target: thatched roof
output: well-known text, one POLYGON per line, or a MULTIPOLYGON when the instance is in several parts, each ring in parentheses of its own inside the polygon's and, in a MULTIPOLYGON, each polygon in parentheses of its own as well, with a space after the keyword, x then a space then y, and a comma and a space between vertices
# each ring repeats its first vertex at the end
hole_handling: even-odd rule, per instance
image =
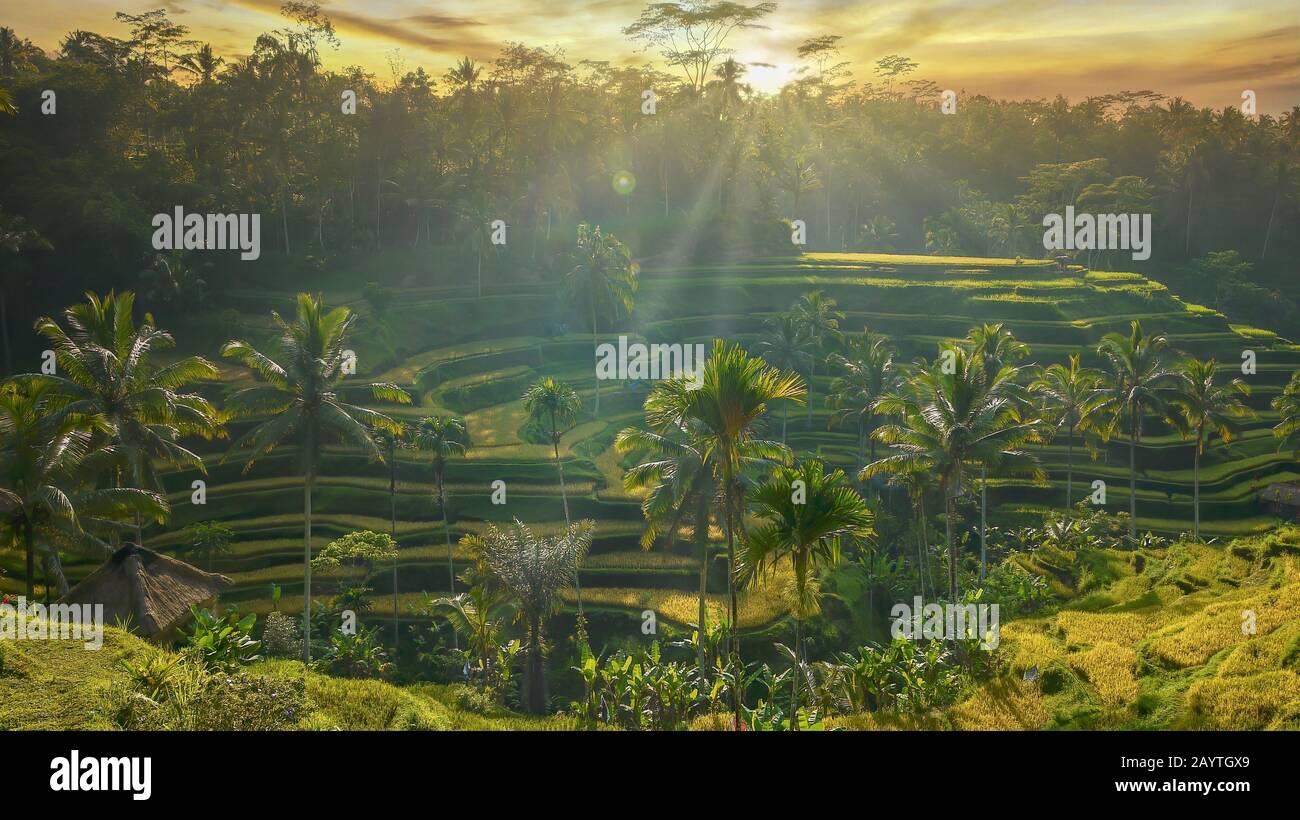
POLYGON ((1300 484, 1294 484, 1272 483, 1260 493, 1260 498, 1265 501, 1270 501, 1292 506, 1300 506, 1300 484))
POLYGON ((152 636, 167 632, 189 618, 191 607, 209 600, 234 582, 224 576, 203 571, 189 564, 128 542, 119 549, 102 565, 69 591, 59 603, 103 604, 105 623, 130 620, 143 636, 152 636))

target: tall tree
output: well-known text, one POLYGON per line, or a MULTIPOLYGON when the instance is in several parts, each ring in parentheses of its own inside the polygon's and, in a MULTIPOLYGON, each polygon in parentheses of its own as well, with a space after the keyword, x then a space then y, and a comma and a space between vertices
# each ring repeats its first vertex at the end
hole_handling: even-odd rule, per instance
POLYGON ((449 594, 455 596, 455 582, 453 558, 453 548, 451 544, 445 484, 446 466, 449 459, 464 454, 466 450, 466 430, 462 421, 454 417, 431 416, 421 419, 414 433, 414 444, 417 449, 431 454, 437 497, 442 516, 446 544, 449 594))
MULTIPOLYGON (((226 413, 232 418, 256 419, 261 421, 232 445, 231 455, 247 446, 246 473, 259 459, 284 442, 297 440, 304 477, 304 558, 303 660, 310 663, 311 616, 312 502, 320 445, 331 438, 361 449, 382 462, 383 455, 370 432, 376 427, 398 432, 399 424, 382 413, 344 401, 340 394, 344 379, 344 363, 353 360, 355 353, 346 347, 356 317, 346 306, 327 311, 320 297, 301 292, 297 297, 295 315, 288 321, 273 310, 272 319, 278 335, 276 358, 263 353, 247 342, 233 339, 222 346, 222 355, 240 361, 264 383, 235 391, 226 402, 226 413)), ((376 400, 409 404, 411 397, 392 383, 375 383, 364 386, 376 400)))
POLYGON ((897 475, 920 471, 933 475, 944 498, 950 601, 958 600, 958 573, 959 555, 955 537, 956 499, 962 494, 971 468, 989 469, 1004 475, 1044 476, 1036 457, 1023 446, 1038 435, 1039 422, 1023 420, 1012 396, 1007 378, 987 375, 982 361, 959 346, 942 349, 940 360, 930 367, 916 371, 906 394, 885 397, 876 405, 881 412, 898 417, 896 422, 879 426, 874 435, 890 447, 890 454, 866 466, 859 476, 862 480, 878 475, 897 475))
POLYGON ((749 498, 762 524, 747 535, 742 570, 752 579, 759 580, 788 561, 794 576, 792 611, 795 624, 794 661, 791 689, 790 728, 798 731, 799 690, 802 622, 819 612, 820 587, 818 576, 821 570, 839 563, 843 540, 872 535, 873 515, 860 495, 846 483, 844 471, 837 469, 827 474, 824 463, 810 458, 795 467, 778 467, 769 480, 753 489, 749 498))
POLYGON ((1104 375, 1099 371, 1081 366, 1081 357, 1077 354, 1070 354, 1067 365, 1054 363, 1039 372, 1030 385, 1031 392, 1041 400, 1046 418, 1054 431, 1065 431, 1067 446, 1067 481, 1065 501, 1066 515, 1070 513, 1073 503, 1072 484, 1073 451, 1074 437, 1092 426, 1093 392, 1103 383, 1104 375))
POLYGON ((1128 336, 1115 332, 1105 335, 1097 348, 1109 371, 1105 382, 1094 395, 1091 411, 1105 414, 1111 421, 1102 429, 1107 437, 1123 423, 1129 438, 1129 462, 1130 538, 1136 538, 1136 452, 1141 440, 1144 415, 1149 412, 1163 415, 1168 394, 1178 377, 1172 361, 1167 337, 1162 334, 1147 334, 1139 321, 1133 320, 1128 336))
MULTIPOLYGON (((599 227, 580 224, 577 230, 577 238, 572 265, 565 274, 565 286, 568 297, 574 304, 585 304, 590 323, 594 362, 597 345, 598 323, 601 319, 614 320, 631 314, 638 285, 636 268, 626 246, 611 234, 603 233, 599 227)), ((593 415, 599 418, 601 378, 596 379, 595 401, 593 415)))
POLYGON ((108 429, 101 418, 56 410, 61 398, 53 395, 54 386, 49 382, 31 378, 0 383, 0 532, 24 549, 26 562, 26 598, 33 598, 36 554, 40 551, 47 587, 53 582, 60 596, 68 591, 57 555, 62 548, 106 558, 112 549, 99 537, 137 516, 160 518, 166 516, 166 498, 151 490, 126 487, 96 488, 93 479, 119 461, 110 448, 95 447, 94 440, 108 429))
MULTIPOLYGON (((40 376, 55 386, 50 397, 66 412, 103 418, 109 439, 118 447, 125 462, 114 483, 164 493, 164 487, 156 467, 161 464, 207 472, 202 458, 179 443, 186 435, 208 439, 225 436, 216 408, 199 393, 184 391, 196 382, 217 378, 217 366, 199 356, 185 357, 166 365, 156 361, 158 352, 176 346, 171 334, 154 326, 152 315, 146 314, 142 325, 135 322, 133 292, 110 293, 101 298, 88 292, 86 302, 69 307, 64 313, 67 331, 49 316, 37 320, 36 330, 49 341, 55 353, 58 373, 40 376)), ((136 540, 143 546, 142 523, 136 522, 136 540)))
POLYGON ((556 609, 562 592, 575 581, 578 564, 591 546, 594 524, 588 520, 570 524, 562 535, 540 536, 516 520, 514 528, 505 531, 493 525, 486 532, 484 558, 487 569, 504 587, 516 603, 527 630, 527 672, 522 695, 525 710, 535 714, 544 713, 548 697, 545 678, 544 635, 545 621, 556 609))
POLYGON ((1173 411, 1169 420, 1184 436, 1194 441, 1193 487, 1193 537, 1199 541, 1200 516, 1199 511, 1200 498, 1199 465, 1208 439, 1216 435, 1226 444, 1231 441, 1240 420, 1255 415, 1241 400, 1250 394, 1250 387, 1238 377, 1225 383, 1218 380, 1216 371, 1217 363, 1214 359, 1202 360, 1192 358, 1182 361, 1177 367, 1179 379, 1168 402, 1173 411))
MULTIPOLYGON (((571 386, 552 377, 545 377, 529 387, 523 396, 524 408, 532 421, 545 426, 552 444, 559 479, 566 525, 571 524, 563 468, 559 447, 564 432, 571 428, 581 408, 581 401, 577 393, 571 386)), ((579 619, 583 616, 580 583, 575 569, 574 579, 577 590, 577 603, 579 619)))
MULTIPOLYGON (((646 401, 646 421, 652 429, 663 431, 675 429, 692 436, 692 444, 715 469, 715 479, 721 484, 721 519, 726 530, 729 581, 730 665, 734 673, 740 672, 738 621, 736 531, 743 526, 741 468, 745 455, 787 464, 791 459, 788 448, 779 443, 759 438, 758 423, 772 401, 804 401, 805 385, 797 374, 783 373, 747 353, 742 347, 716 339, 699 383, 678 379, 657 382, 646 401)), ((739 718, 739 691, 733 691, 733 705, 739 718)))
POLYGON ((807 388, 808 422, 810 430, 812 423, 812 397, 816 368, 817 354, 824 354, 827 343, 837 342, 843 337, 838 326, 845 317, 844 313, 838 310, 837 301, 820 290, 815 290, 802 296, 792 307, 792 312, 804 328, 805 332, 812 341, 814 352, 807 388))
MULTIPOLYGON (((760 338, 757 345, 757 351, 762 358, 779 370, 797 373, 811 370, 815 343, 795 314, 785 313, 769 319, 765 322, 766 331, 760 338)), ((781 443, 786 444, 789 402, 782 402, 781 443)))

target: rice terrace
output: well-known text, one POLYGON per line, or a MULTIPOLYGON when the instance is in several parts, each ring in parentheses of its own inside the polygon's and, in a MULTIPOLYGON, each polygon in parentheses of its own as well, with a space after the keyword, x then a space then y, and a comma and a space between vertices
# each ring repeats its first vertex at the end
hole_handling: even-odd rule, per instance
MULTIPOLYGON (((1135 53, 1117 89, 1114 70, 1036 73, 1042 54, 1010 40, 1046 36, 1040 13, 998 11, 1007 4, 941 3, 952 27, 921 36, 907 3, 607 3, 542 17, 530 4, 169 3, 105 16, 101 4, 62 0, 67 24, 18 2, 0 21, 0 730, 1300 730, 1300 76, 1294 34, 1266 12, 1282 4, 1187 4, 1196 53, 1212 53, 1224 77, 1264 71, 1233 43, 1290 33, 1290 60, 1247 81, 1155 70, 1187 46, 1136 10, 1127 22, 1135 53), (962 37, 1009 40, 1004 72, 956 48, 962 37)), ((1078 43, 1115 53, 1078 19, 1078 43)))

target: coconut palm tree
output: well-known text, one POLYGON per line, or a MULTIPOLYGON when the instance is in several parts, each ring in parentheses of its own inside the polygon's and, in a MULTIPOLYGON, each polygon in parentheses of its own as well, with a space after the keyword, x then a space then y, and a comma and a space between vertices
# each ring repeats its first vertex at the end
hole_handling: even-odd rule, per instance
POLYGON ((442 515, 447 554, 447 564, 450 594, 455 596, 455 584, 452 543, 450 537, 447 503, 445 492, 445 472, 448 459, 466 453, 466 428, 460 419, 453 417, 432 416, 421 419, 413 435, 413 444, 416 449, 432 454, 432 463, 438 502, 442 515))
POLYGON ((1067 441, 1067 487, 1065 508, 1067 516, 1072 508, 1072 466, 1074 436, 1092 426, 1092 394, 1103 382, 1104 374, 1097 370, 1081 366, 1081 356, 1071 353, 1068 365, 1053 363, 1039 372, 1030 384, 1030 391, 1042 401, 1045 416, 1050 422, 1054 432, 1064 429, 1067 441))
POLYGON ((1296 371, 1292 376, 1282 393, 1271 401, 1271 407, 1279 413, 1279 423, 1273 427, 1273 435, 1280 440, 1279 450, 1287 448, 1300 451, 1300 371, 1296 371))
MULTIPOLYGON (((559 479, 566 526, 571 524, 562 461, 560 457, 559 444, 565 431, 571 427, 581 409, 581 399, 571 386, 552 377, 545 377, 529 387, 523 396, 524 408, 533 422, 545 425, 553 446, 553 451, 559 479)), ((575 569, 575 583, 577 587, 577 607, 580 620, 582 616, 581 590, 575 569)))
POLYGON ((513 529, 503 530, 492 524, 485 535, 484 558, 487 569, 503 586, 516 605, 527 632, 528 660, 522 698, 526 710, 537 715, 544 712, 547 699, 545 676, 543 633, 546 619, 557 609, 561 593, 575 581, 578 564, 590 547, 594 524, 590 521, 582 521, 569 525, 563 534, 552 536, 538 535, 517 520, 513 529))
MULTIPOLYGON (((671 429, 662 434, 636 428, 625 428, 615 438, 615 449, 621 453, 645 453, 649 459, 629 468, 624 474, 624 488, 630 492, 644 492, 641 508, 647 524, 641 538, 641 546, 648 550, 660 536, 666 536, 668 549, 672 549, 682 528, 690 526, 699 558, 698 629, 697 660, 701 681, 706 671, 704 636, 707 632, 707 579, 709 560, 708 538, 713 512, 720 500, 721 489, 715 472, 692 442, 704 438, 702 430, 686 431, 671 429)), ((698 427, 699 421, 690 421, 687 425, 698 427)))
MULTIPOLYGON (((1015 338, 1013 333, 1001 323, 985 323, 971 329, 963 343, 972 356, 982 361, 984 371, 989 378, 1002 381, 1008 394, 1023 412, 1030 409, 1028 392, 1022 388, 1018 381, 1020 371, 1016 369, 1019 362, 1029 355, 1030 349, 1027 345, 1015 338), (1013 369, 1004 372, 1004 367, 1013 369)), ((987 497, 988 475, 986 466, 980 469, 980 579, 985 578, 987 566, 987 497)))
MULTIPOLYGON (((846 354, 832 354, 829 362, 844 372, 832 381, 828 396, 832 406, 837 409, 833 420, 843 421, 852 420, 856 423, 858 435, 858 457, 861 462, 866 457, 865 441, 875 418, 874 405, 877 400, 893 390, 898 376, 894 361, 895 349, 887 337, 864 329, 863 335, 849 339, 846 354)), ((871 440, 871 460, 875 458, 875 440, 871 440)))
MULTIPOLYGON (((578 226, 576 247, 573 256, 573 264, 564 275, 565 288, 568 298, 577 305, 585 304, 590 322, 594 358, 597 347, 598 322, 602 319, 614 320, 631 314, 638 285, 637 273, 628 248, 614 236, 584 223, 578 226)), ((593 417, 600 417, 600 385, 601 379, 597 378, 593 417)))
MULTIPOLYGON (((792 307, 792 313, 802 325, 812 342, 814 353, 824 352, 827 343, 839 340, 842 335, 839 329, 840 322, 844 320, 845 315, 837 309, 837 301, 820 290, 815 290, 802 296, 792 307)), ((811 430, 812 408, 812 395, 816 366, 816 359, 814 355, 807 385, 808 424, 811 430)))
MULTIPOLYGON (((376 428, 371 432, 376 445, 383 455, 389 472, 390 520, 390 536, 396 545, 397 536, 396 527, 396 489, 399 451, 410 446, 408 442, 409 430, 404 422, 395 421, 396 428, 376 428)), ((395 547, 392 571, 392 585, 394 644, 394 657, 396 657, 400 644, 398 589, 398 556, 395 547)))
MULTIPOLYGON (((739 669, 735 537, 737 528, 744 525, 740 514, 744 496, 740 490, 741 466, 746 457, 789 463, 791 457, 788 448, 779 443, 758 438, 758 423, 772 401, 804 401, 806 388, 798 374, 782 372, 749 355, 741 346, 716 339, 698 383, 679 379, 658 381, 645 402, 647 424, 658 431, 676 429, 691 437, 693 447, 711 464, 721 489, 721 520, 726 530, 729 589, 729 615, 732 669, 739 669)), ((738 713, 739 691, 732 693, 738 713)))
POLYGON ((877 411, 897 417, 898 421, 878 427, 874 434, 892 453, 866 466, 859 475, 862 480, 878 475, 897 475, 919 470, 933 476, 944 498, 950 601, 958 600, 957 566, 959 557, 955 537, 956 500, 962 492, 972 468, 988 469, 1003 475, 1044 476, 1037 458, 1022 447, 1039 434, 1039 421, 1022 419, 1005 369, 991 378, 986 372, 982 360, 972 356, 961 346, 946 349, 939 363, 916 371, 906 393, 887 396, 877 403, 877 411))
MULTIPOLYGON (((156 466, 163 464, 207 472, 202 458, 180 444, 182 437, 197 436, 206 439, 225 436, 217 410, 200 394, 183 390, 195 382, 217 378, 217 367, 202 357, 190 356, 162 366, 155 362, 155 353, 175 346, 172 334, 155 327, 150 315, 137 327, 134 316, 134 294, 129 291, 118 294, 111 292, 102 298, 88 292, 86 302, 68 308, 63 314, 68 330, 47 316, 37 320, 36 330, 48 340, 54 351, 59 372, 38 377, 52 383, 51 405, 82 416, 98 416, 104 421, 109 439, 116 445, 125 461, 114 482, 166 494, 156 466)), ((135 538, 143 546, 142 527, 137 521, 135 538)))
POLYGON ((1208 439, 1216 435, 1226 444, 1235 434, 1238 421, 1255 415, 1240 399, 1250 394, 1250 387, 1237 377, 1223 384, 1216 379, 1216 361, 1191 358, 1180 363, 1177 368, 1180 378, 1168 403, 1172 411, 1170 421, 1184 437, 1194 440, 1193 492, 1194 527, 1192 536, 1199 541, 1199 463, 1208 439))
MULTIPOLYGON (((757 345, 757 353, 774 367, 784 371, 799 373, 812 368, 815 343, 798 318, 791 312, 768 319, 765 323, 766 331, 760 338, 757 345)), ((782 412, 781 443, 787 443, 788 402, 782 402, 782 412)))
POLYGON ((1109 424, 1101 428, 1106 438, 1122 424, 1126 424, 1129 440, 1129 462, 1130 538, 1136 538, 1136 451, 1141 439, 1144 414, 1148 412, 1164 413, 1166 396, 1178 380, 1167 338, 1162 334, 1146 334, 1139 321, 1133 320, 1130 335, 1114 332, 1104 336, 1097 349, 1107 364, 1108 373, 1104 384, 1095 392, 1090 412, 1102 413, 1109 417, 1109 424))
POLYGON ((39 550, 48 587, 52 580, 60 596, 68 591, 58 558, 60 548, 106 557, 112 549, 96 534, 120 528, 125 521, 141 517, 160 519, 166 516, 166 498, 152 490, 126 487, 94 488, 92 479, 120 461, 114 447, 95 448, 94 440, 107 432, 107 424, 98 417, 55 411, 62 399, 51 382, 31 377, 0 384, 0 533, 6 534, 5 542, 21 544, 26 558, 26 598, 33 598, 36 554, 39 550))
MULTIPOLYGON (((248 447, 244 471, 250 471, 257 460, 287 441, 298 440, 304 476, 304 562, 303 661, 310 662, 312 500, 320 444, 332 438, 359 448, 382 462, 383 455, 370 433, 376 428, 399 429, 398 423, 382 413, 344 401, 341 395, 345 362, 352 359, 353 352, 345 347, 356 317, 346 306, 327 311, 319 296, 302 293, 297 295, 295 316, 287 321, 273 310, 272 319, 279 336, 277 359, 263 353, 247 342, 233 339, 222 346, 222 355, 240 361, 264 382, 235 392, 225 403, 228 417, 262 420, 231 446, 231 454, 248 447)), ((375 383, 363 386, 377 400, 409 404, 410 396, 392 383, 375 383)))
POLYGON ((791 685, 790 727, 798 730, 799 689, 802 622, 819 611, 820 586, 817 577, 821 569, 838 564, 843 540, 872 535, 873 515, 860 495, 846 483, 844 471, 837 469, 827 474, 823 463, 814 458, 793 467, 777 467, 771 478, 751 491, 749 498, 762 524, 747 535, 743 560, 743 571, 751 581, 759 582, 777 566, 789 562, 794 574, 792 612, 794 620, 794 655, 796 666, 791 685))

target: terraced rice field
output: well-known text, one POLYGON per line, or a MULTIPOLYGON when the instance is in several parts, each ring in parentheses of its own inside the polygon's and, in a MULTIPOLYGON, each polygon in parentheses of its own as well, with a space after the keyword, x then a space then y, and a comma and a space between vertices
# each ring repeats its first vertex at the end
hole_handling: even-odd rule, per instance
MULTIPOLYGON (((903 360, 932 355, 940 339, 961 337, 977 322, 1004 321, 1044 365, 1084 350, 1087 364, 1100 365, 1089 349, 1108 331, 1125 331, 1132 318, 1169 335, 1174 346, 1239 372, 1243 349, 1255 350, 1258 362, 1250 404, 1260 415, 1230 446, 1215 442, 1202 459, 1202 529, 1208 536, 1259 533, 1276 523, 1258 507, 1254 494, 1269 482, 1300 479, 1300 466, 1276 451, 1269 402, 1300 363, 1300 349, 1268 331, 1232 326, 1220 313, 1179 300, 1159 284, 1129 273, 1065 271, 1040 261, 843 254, 812 254, 735 265, 643 270, 635 315, 619 332, 647 342, 695 343, 719 337, 751 345, 767 320, 810 290, 821 289, 838 301, 850 333, 867 327, 892 336, 903 360)), ((361 314, 357 382, 395 380, 416 397, 412 406, 379 408, 411 421, 435 412, 463 417, 473 446, 448 467, 452 542, 496 520, 559 527, 564 518, 550 445, 527 433, 521 395, 528 384, 546 374, 571 383, 581 395, 586 414, 560 443, 572 515, 598 523, 592 556, 580 574, 586 607, 594 618, 639 618, 640 609, 658 607, 661 619, 687 620, 694 611, 698 560, 683 543, 675 554, 647 555, 640 550, 641 518, 637 501, 621 488, 625 459, 611 450, 616 431, 638 422, 648 383, 610 382, 603 385, 599 419, 590 417, 596 387, 591 339, 548 284, 523 284, 489 290, 481 301, 450 289, 400 288, 387 315, 377 318, 355 291, 324 292, 328 302, 349 304, 361 314), (491 482, 507 481, 507 505, 491 504, 491 482)), ((179 529, 197 520, 223 520, 238 533, 233 552, 213 564, 237 582, 229 597, 265 610, 271 583, 283 585, 288 610, 301 593, 302 496, 296 447, 281 447, 244 474, 241 453, 226 453, 227 441, 205 445, 207 504, 188 503, 195 471, 168 475, 174 512, 170 528, 147 531, 148 545, 168 552, 179 546, 179 529)), ((399 601, 403 617, 413 618, 423 594, 447 589, 445 542, 428 457, 408 450, 400 456, 396 499, 399 601)), ((389 529, 388 468, 342 448, 325 448, 314 504, 315 548, 352 529, 389 529)), ((1139 525, 1169 534, 1191 528, 1191 447, 1153 418, 1139 455, 1139 525)), ((820 367, 812 384, 811 409, 789 412, 788 439, 797 452, 811 452, 846 469, 860 467, 855 430, 833 427, 825 398, 832 376, 820 367)), ((995 521, 1004 523, 1064 501, 1066 442, 1062 437, 1040 451, 1052 477, 1041 485, 996 481, 989 491, 995 521)), ((1127 510, 1127 449, 1123 440, 1100 445, 1100 457, 1092 462, 1074 441, 1076 497, 1098 477, 1108 483, 1108 508, 1127 510)), ((289 305, 292 292, 239 291, 227 298, 239 318, 228 331, 266 341, 268 311, 289 305)), ((769 592, 742 606, 747 627, 773 621, 784 608, 769 592)), ((378 613, 391 615, 391 572, 373 577, 378 613)), ((20 556, 5 555, 4 589, 13 590, 20 556)), ((243 370, 225 364, 227 388, 248 379, 243 370)), ((721 593, 726 583, 715 560, 709 589, 721 593)), ((782 408, 773 408, 769 422, 779 437, 782 408)), ((73 561, 68 573, 75 582, 89 567, 73 561)), ((359 390, 352 400, 369 404, 359 390)))

